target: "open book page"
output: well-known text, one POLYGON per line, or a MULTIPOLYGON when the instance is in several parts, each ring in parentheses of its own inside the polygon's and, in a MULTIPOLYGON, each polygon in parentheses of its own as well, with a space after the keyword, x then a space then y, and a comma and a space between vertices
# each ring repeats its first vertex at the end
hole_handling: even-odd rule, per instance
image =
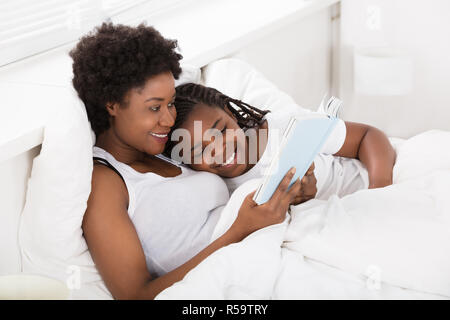
POLYGON ((342 100, 336 97, 332 96, 328 99, 328 94, 325 94, 317 110, 317 112, 329 115, 333 117, 339 117, 339 113, 341 112, 343 104, 342 100))

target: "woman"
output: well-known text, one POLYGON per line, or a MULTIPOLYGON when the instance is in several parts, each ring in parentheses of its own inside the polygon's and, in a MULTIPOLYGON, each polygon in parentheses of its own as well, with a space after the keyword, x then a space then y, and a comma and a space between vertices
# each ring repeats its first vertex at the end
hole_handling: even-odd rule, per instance
POLYGON ((210 244, 209 239, 221 208, 227 201, 226 186, 222 180, 213 174, 196 172, 186 167, 178 166, 160 154, 164 150, 168 134, 176 118, 174 81, 181 72, 179 61, 182 57, 176 51, 176 41, 166 40, 155 29, 141 25, 135 28, 107 23, 82 38, 70 54, 73 59, 74 86, 85 105, 91 125, 97 137, 94 149, 95 163, 92 175, 92 187, 82 225, 84 235, 93 259, 104 281, 114 298, 121 299, 152 299, 163 290, 181 279, 192 269, 213 252, 229 244, 240 241, 251 233, 263 227, 282 222, 290 203, 305 189, 305 194, 314 189, 314 178, 304 187, 298 180, 291 188, 287 188, 294 172, 288 173, 268 203, 258 206, 251 200, 254 193, 249 194, 242 204, 235 222, 225 234, 210 244))

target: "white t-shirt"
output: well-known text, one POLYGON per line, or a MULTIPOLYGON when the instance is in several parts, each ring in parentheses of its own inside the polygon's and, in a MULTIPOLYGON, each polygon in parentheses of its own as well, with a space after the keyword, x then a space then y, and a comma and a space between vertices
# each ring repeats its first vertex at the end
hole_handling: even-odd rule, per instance
MULTIPOLYGON (((226 185, 220 177, 211 173, 195 171, 183 165, 179 165, 182 172, 179 176, 166 178, 151 172, 143 173, 136 171, 130 166, 118 161, 104 149, 94 146, 93 151, 94 156, 107 160, 122 175, 128 191, 129 197, 128 213, 133 223, 141 243, 145 256, 148 270, 153 277, 159 277, 185 263, 203 249, 210 243, 212 233, 220 217, 220 213, 229 200, 229 195, 226 185)), ((174 161, 161 155, 157 156, 176 165, 174 161)))
MULTIPOLYGON (((344 143, 346 136, 346 127, 344 121, 339 120, 332 133, 324 145, 321 151, 314 160, 315 168, 314 173, 317 180, 317 193, 315 198, 319 199, 326 200, 332 195, 335 194, 341 197, 359 190, 368 188, 369 183, 367 170, 363 164, 357 159, 347 158, 332 156, 339 151, 344 143)), ((304 108, 289 112, 282 112, 272 111, 265 116, 268 123, 268 140, 264 152, 258 162, 248 171, 242 175, 234 178, 228 178, 224 179, 231 194, 234 190, 248 180, 262 177, 282 139, 282 134, 290 119, 293 115, 300 117, 312 113, 304 108)))

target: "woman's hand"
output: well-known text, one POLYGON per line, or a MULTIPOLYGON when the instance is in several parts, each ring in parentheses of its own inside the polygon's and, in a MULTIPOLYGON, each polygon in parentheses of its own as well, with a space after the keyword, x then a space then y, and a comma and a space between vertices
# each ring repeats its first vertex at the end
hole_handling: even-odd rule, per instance
POLYGON ((241 239, 255 231, 265 227, 283 222, 290 205, 294 200, 300 191, 301 183, 299 179, 288 189, 291 180, 295 173, 295 168, 291 168, 280 183, 269 201, 261 205, 257 205, 253 200, 253 198, 255 191, 246 196, 239 210, 238 216, 229 231, 237 233, 241 239))
POLYGON ((316 185, 317 181, 314 172, 315 167, 314 162, 312 164, 301 180, 301 187, 299 192, 294 199, 294 201, 290 204, 295 205, 297 205, 301 203, 305 202, 311 199, 315 198, 315 197, 317 193, 317 187, 316 185))

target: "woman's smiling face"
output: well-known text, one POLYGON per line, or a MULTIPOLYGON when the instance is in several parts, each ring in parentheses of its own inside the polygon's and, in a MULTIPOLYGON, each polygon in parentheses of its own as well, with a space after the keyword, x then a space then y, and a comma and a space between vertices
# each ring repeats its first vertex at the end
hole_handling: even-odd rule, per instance
POLYGON ((225 177, 229 178, 238 176, 245 172, 247 165, 247 145, 244 133, 231 113, 215 106, 210 106, 202 104, 197 104, 178 129, 188 130, 191 139, 187 144, 190 148, 190 160, 183 156, 184 162, 189 165, 192 169, 199 171, 207 171, 225 177))
POLYGON ((168 139, 168 134, 175 121, 176 115, 176 110, 174 105, 175 95, 175 91, 174 78, 171 72, 168 72, 159 74, 148 79, 142 87, 130 89, 125 97, 124 107, 119 106, 118 103, 108 106, 107 109, 111 116, 112 125, 117 138, 121 139, 124 143, 133 147, 138 150, 147 154, 154 155, 158 154, 162 152, 168 139))

